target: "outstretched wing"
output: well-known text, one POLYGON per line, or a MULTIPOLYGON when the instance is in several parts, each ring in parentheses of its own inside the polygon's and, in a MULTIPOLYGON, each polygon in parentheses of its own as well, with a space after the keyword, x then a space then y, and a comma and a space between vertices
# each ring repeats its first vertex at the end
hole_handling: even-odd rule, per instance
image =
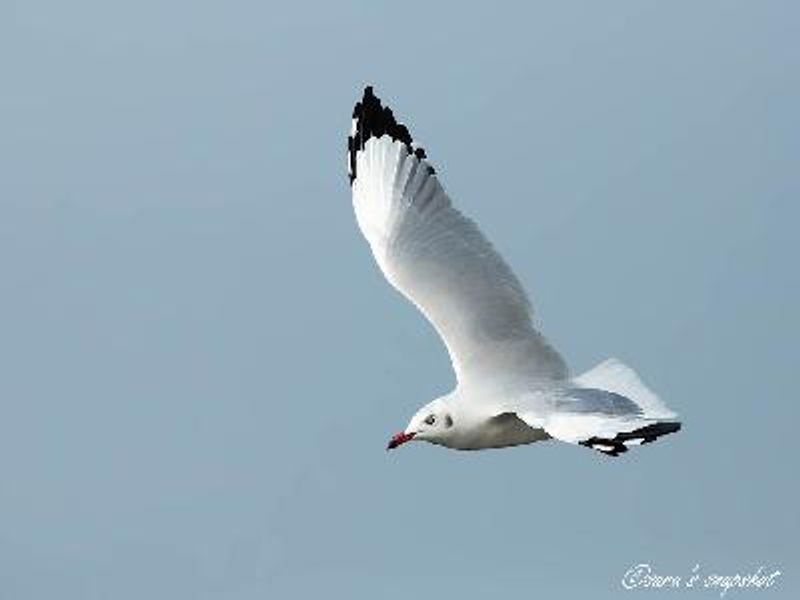
POLYGON ((556 439, 589 447, 614 457, 627 451, 630 447, 655 441, 660 436, 678 431, 681 427, 676 414, 668 408, 654 392, 647 387, 634 370, 615 359, 609 359, 582 375, 572 380, 572 387, 563 390, 562 394, 549 401, 544 410, 534 402, 527 406, 517 407, 516 415, 530 427, 543 429, 547 434, 556 439))
POLYGON ((382 271, 390 283, 408 298, 431 322, 445 342, 459 383, 475 378, 497 375, 513 375, 541 379, 563 379, 567 377, 567 369, 563 360, 532 325, 530 304, 519 281, 472 221, 453 208, 423 150, 415 145, 406 127, 397 123, 390 108, 384 108, 370 87, 366 87, 362 101, 355 105, 351 135, 348 140, 348 166, 357 221, 382 271))

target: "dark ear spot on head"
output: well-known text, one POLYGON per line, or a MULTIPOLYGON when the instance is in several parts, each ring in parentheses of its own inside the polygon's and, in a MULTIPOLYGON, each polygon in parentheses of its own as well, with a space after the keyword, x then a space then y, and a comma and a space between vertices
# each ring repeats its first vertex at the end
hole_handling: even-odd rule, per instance
POLYGON ((445 417, 445 424, 447 428, 452 427, 453 423, 453 421, 452 417, 448 414, 446 414, 445 417))

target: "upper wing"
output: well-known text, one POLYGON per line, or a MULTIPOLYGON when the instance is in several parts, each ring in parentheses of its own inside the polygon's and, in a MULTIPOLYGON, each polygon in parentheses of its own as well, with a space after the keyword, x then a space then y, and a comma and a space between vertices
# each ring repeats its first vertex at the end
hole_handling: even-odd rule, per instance
POLYGON ((352 131, 348 141, 350 178, 357 221, 387 279, 425 314, 444 340, 459 382, 489 374, 511 374, 540 379, 564 379, 568 370, 561 357, 532 326, 530 304, 517 278, 472 221, 453 208, 423 150, 415 146, 406 127, 396 122, 390 109, 384 108, 368 86, 362 100, 355 106, 352 131))

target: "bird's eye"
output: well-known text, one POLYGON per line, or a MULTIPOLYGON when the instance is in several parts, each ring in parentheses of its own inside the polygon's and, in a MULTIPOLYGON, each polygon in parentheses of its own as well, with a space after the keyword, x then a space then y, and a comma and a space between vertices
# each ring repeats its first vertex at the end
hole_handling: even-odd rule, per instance
POLYGON ((427 416, 425 420, 423 421, 428 425, 433 425, 435 422, 435 417, 432 413, 431 415, 427 416))

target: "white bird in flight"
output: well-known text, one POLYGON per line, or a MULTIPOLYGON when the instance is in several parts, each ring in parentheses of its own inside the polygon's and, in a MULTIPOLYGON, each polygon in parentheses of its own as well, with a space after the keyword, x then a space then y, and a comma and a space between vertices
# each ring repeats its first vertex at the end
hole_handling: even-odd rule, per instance
POLYGON ((391 438, 388 450, 410 441, 425 441, 454 449, 467 450, 505 447, 551 439, 582 445, 612 456, 680 429, 676 417, 630 368, 613 358, 572 379, 562 357, 533 326, 531 305, 518 279, 473 222, 453 207, 423 149, 415 144, 408 130, 374 94, 371 87, 366 87, 362 100, 355 105, 348 145, 348 168, 356 219, 385 278, 418 308, 434 326, 447 348, 458 383, 453 391, 424 405, 412 418, 405 429, 391 438))

